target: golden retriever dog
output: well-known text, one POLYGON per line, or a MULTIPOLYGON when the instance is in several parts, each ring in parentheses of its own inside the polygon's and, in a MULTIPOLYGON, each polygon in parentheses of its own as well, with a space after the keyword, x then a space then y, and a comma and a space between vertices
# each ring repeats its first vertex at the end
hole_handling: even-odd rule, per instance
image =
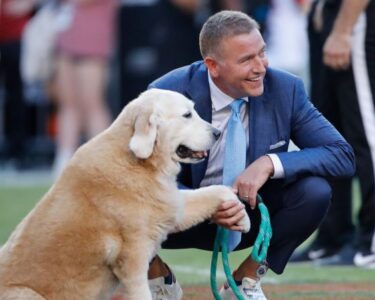
MULTIPOLYGON (((139 97, 128 104, 109 128, 79 148, 63 172, 61 176, 36 206, 17 227, 0 251, 0 300, 63 300, 108 299, 119 283, 124 285, 127 300, 152 300, 147 275, 150 260, 154 257, 168 233, 186 229, 212 216, 222 201, 239 200, 229 187, 213 186, 192 190, 179 190, 176 181, 176 176, 180 170, 180 162, 189 163, 199 162, 206 156, 218 133, 210 124, 202 120, 193 109, 193 103, 181 94, 175 92, 153 89, 142 93, 139 97)), ((247 215, 239 222, 244 233, 250 229, 250 222, 247 215)))

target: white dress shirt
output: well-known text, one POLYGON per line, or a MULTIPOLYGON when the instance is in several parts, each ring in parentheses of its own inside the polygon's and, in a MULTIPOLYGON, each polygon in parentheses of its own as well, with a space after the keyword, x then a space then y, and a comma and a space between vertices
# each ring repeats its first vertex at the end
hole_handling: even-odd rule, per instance
MULTIPOLYGON (((210 92, 212 103, 212 125, 221 131, 221 135, 210 150, 208 165, 205 175, 200 185, 201 187, 216 184, 222 184, 222 178, 226 135, 228 122, 231 114, 231 109, 229 105, 235 100, 221 91, 214 83, 209 73, 208 72, 208 77, 210 92)), ((247 150, 249 146, 249 129, 248 98, 244 97, 245 104, 242 105, 240 111, 241 119, 246 135, 247 150)), ((284 178, 284 170, 280 160, 276 154, 267 154, 271 159, 274 166, 274 174, 272 178, 284 178)), ((248 164, 248 156, 247 158, 247 166, 248 164)))

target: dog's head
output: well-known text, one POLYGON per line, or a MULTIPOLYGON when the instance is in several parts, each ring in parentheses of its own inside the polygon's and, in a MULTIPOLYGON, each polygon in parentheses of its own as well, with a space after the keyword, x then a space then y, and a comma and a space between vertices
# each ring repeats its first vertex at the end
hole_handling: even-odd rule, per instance
POLYGON ((129 147, 136 157, 142 159, 148 159, 155 151, 164 155, 168 155, 173 161, 187 163, 193 163, 201 161, 207 155, 207 151, 218 137, 220 132, 209 124, 200 118, 194 109, 194 103, 181 94, 176 92, 157 89, 152 89, 143 93, 128 105, 132 105, 132 124, 134 131, 129 143, 129 147))

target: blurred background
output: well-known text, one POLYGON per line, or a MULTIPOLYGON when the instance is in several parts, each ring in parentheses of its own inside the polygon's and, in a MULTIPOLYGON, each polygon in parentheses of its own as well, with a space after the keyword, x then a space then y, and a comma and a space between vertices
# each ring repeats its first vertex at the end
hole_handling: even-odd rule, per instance
POLYGON ((65 123, 78 123, 68 129, 74 132, 75 141, 66 146, 71 153, 81 143, 102 129, 88 130, 93 122, 103 123, 103 128, 112 121, 126 104, 144 90, 151 81, 171 70, 200 59, 198 36, 202 24, 213 13, 223 9, 235 9, 247 12, 260 23, 266 41, 271 66, 280 67, 303 77, 308 85, 308 51, 306 27, 306 14, 311 0, 255 0, 251 1, 233 0, 213 0, 209 1, 193 0, 109 0, 110 5, 100 4, 100 0, 72 0, 68 1, 48 0, 1 0, 0 38, 1 48, 0 91, 0 170, 30 170, 51 169, 55 156, 59 155, 59 145, 64 142, 59 139, 59 132, 64 132, 64 121, 59 120, 65 110, 86 111, 76 115, 83 120, 77 121, 72 117, 65 117, 65 123), (66 61, 67 56, 76 65, 88 58, 95 62, 76 71, 66 61), (106 111, 109 116, 107 121, 99 121, 105 117, 90 109, 94 105, 97 111, 106 111), (40 18, 41 10, 47 10, 48 5, 51 17, 40 18), (90 9, 80 8, 80 2, 93 2, 90 9), (79 78, 79 72, 98 73, 94 75, 80 75, 88 77, 86 81, 79 78), (64 76, 76 77, 76 85, 67 80, 64 76), (84 108, 66 102, 81 102, 84 108), (87 120, 91 114, 93 121, 87 120))

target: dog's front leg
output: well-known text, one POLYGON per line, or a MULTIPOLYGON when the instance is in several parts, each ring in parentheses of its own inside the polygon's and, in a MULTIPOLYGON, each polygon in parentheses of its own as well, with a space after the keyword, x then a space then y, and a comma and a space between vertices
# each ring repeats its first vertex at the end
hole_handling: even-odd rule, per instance
POLYGON ((112 268, 114 273, 122 284, 124 285, 125 293, 125 300, 152 300, 152 296, 149 288, 147 275, 148 275, 149 262, 151 253, 149 244, 138 243, 134 246, 124 245, 125 249, 121 252, 112 268))
MULTIPOLYGON (((178 223, 175 229, 176 232, 185 230, 211 217, 216 211, 219 205, 224 201, 228 201, 232 200, 239 201, 235 193, 228 187, 220 185, 212 185, 214 186, 205 187, 194 190, 183 190, 179 191, 184 195, 185 206, 182 219, 178 223)), ((239 224, 242 228, 241 232, 248 232, 250 229, 250 221, 248 215, 246 214, 239 224)))

